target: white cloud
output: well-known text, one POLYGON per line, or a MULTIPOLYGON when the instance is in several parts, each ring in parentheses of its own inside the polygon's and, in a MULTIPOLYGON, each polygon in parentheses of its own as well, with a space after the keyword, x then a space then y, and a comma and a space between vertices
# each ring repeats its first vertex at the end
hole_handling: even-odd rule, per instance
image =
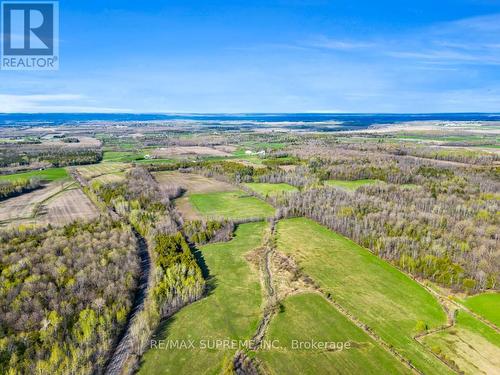
POLYGON ((321 36, 304 44, 311 47, 328 49, 339 50, 350 50, 371 48, 376 46, 376 44, 371 42, 363 41, 342 40, 329 38, 325 36, 321 36))
POLYGON ((500 32, 500 14, 492 14, 488 15, 480 16, 468 18, 448 23, 448 26, 453 29, 454 28, 466 29, 473 32, 479 32, 483 33, 485 32, 492 33, 492 32, 496 33, 500 32))
POLYGON ((484 16, 468 18, 454 21, 439 23, 427 28, 415 31, 407 35, 402 36, 392 50, 386 53, 390 56, 400 58, 423 60, 427 62, 431 60, 437 63, 492 65, 500 65, 500 14, 493 14, 484 16))
POLYGON ((357 51, 371 54, 375 56, 387 56, 400 59, 410 59, 417 63, 430 64, 463 64, 496 65, 500 64, 500 14, 494 14, 439 23, 423 28, 404 33, 387 35, 376 35, 367 39, 356 39, 344 40, 322 35, 306 42, 297 44, 312 48, 352 52, 357 51))

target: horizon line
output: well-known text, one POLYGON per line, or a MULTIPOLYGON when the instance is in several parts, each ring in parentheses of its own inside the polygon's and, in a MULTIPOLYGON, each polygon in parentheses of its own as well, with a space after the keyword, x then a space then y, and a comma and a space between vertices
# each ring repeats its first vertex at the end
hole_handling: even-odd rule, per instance
POLYGON ((0 116, 7 115, 149 115, 172 116, 185 116, 189 115, 194 116, 203 116, 207 115, 212 116, 223 115, 471 115, 475 114, 488 115, 500 115, 500 112, 482 112, 478 111, 450 112, 141 112, 128 111, 124 112, 0 112, 0 116))

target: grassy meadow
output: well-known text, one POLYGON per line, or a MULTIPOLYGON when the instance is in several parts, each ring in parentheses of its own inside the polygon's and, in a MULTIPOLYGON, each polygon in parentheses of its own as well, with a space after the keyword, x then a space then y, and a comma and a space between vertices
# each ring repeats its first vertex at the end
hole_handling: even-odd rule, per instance
POLYGON ((38 170, 20 173, 5 175, 0 175, 0 181, 14 181, 22 179, 38 178, 44 181, 54 181, 69 177, 65 168, 48 168, 43 170, 38 170))
POLYGON ((378 335, 423 372, 430 374, 444 374, 452 371, 412 338, 417 332, 416 327, 422 323, 431 328, 446 324, 446 315, 437 301, 423 287, 395 268, 350 240, 308 219, 298 218, 279 221, 278 226, 278 249, 294 257, 305 273, 312 277, 317 283, 339 303, 357 318, 368 326, 378 335))
POLYGON ((144 159, 144 153, 140 152, 130 151, 104 151, 103 154, 103 162, 130 162, 144 159))
POLYGON ((229 242, 203 246, 200 251, 210 273, 210 283, 213 288, 205 298, 184 308, 164 323, 156 335, 155 340, 194 340, 197 348, 188 350, 176 349, 167 350, 151 349, 145 353, 139 374, 219 374, 225 358, 231 360, 236 351, 230 349, 220 350, 212 349, 208 350, 199 348, 200 340, 230 339, 241 340, 250 340, 257 328, 261 314, 262 297, 258 271, 245 260, 245 254, 261 245, 266 223, 261 222, 239 225, 236 231, 234 239, 229 242))
POLYGON ((280 350, 267 350, 259 351, 257 356, 263 363, 270 374, 398 374, 412 373, 403 364, 335 309, 331 304, 318 294, 306 293, 288 297, 283 303, 282 312, 278 313, 271 322, 266 340, 279 342, 280 350), (334 342, 337 348, 349 342, 349 349, 335 350, 328 350, 322 349, 308 350, 304 348, 298 349, 292 345, 292 340, 309 341, 334 342))
POLYGON ((472 296, 460 302, 472 311, 494 324, 498 327, 500 327, 500 293, 486 293, 472 296))
POLYGON ((193 194, 189 195, 189 200, 193 207, 204 217, 211 217, 231 219, 264 218, 274 215, 274 208, 268 204, 260 200, 241 191, 230 191, 228 192, 220 192, 201 194, 193 194))

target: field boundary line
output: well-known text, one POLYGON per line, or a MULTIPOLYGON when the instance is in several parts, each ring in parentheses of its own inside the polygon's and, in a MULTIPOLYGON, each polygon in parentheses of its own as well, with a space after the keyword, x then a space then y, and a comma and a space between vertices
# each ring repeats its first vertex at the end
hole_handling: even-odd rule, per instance
POLYGON ((419 280, 419 279, 412 276, 412 278, 429 292, 435 296, 442 305, 441 299, 445 300, 454 306, 458 310, 463 310, 471 315, 486 325, 487 325, 495 331, 500 334, 500 329, 494 324, 489 321, 458 302, 457 302, 452 299, 448 298, 440 293, 429 287, 419 280))
POLYGON ((273 284, 273 274, 270 265, 271 257, 274 251, 273 243, 274 243, 273 239, 275 234, 275 227, 274 222, 271 222, 269 232, 263 237, 263 246, 261 247, 262 255, 260 267, 265 291, 265 296, 263 316, 255 333, 252 338, 253 344, 251 348, 252 350, 256 350, 260 345, 266 334, 268 326, 271 321, 274 314, 275 314, 278 301, 273 284))

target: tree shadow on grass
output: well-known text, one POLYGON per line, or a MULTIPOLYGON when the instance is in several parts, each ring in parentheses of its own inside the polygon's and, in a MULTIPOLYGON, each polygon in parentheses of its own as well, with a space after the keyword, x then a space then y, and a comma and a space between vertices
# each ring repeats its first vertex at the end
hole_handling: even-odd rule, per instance
POLYGON ((206 262, 202 251, 196 247, 196 245, 192 243, 189 244, 192 253, 202 273, 203 278, 206 280, 206 287, 204 297, 210 296, 217 285, 217 281, 214 276, 210 274, 210 271, 206 262))
POLYGON ((211 276, 210 273, 209 269, 207 265, 203 254, 202 251, 195 247, 195 245, 191 244, 190 247, 193 255, 197 263, 201 270, 203 278, 207 280, 209 280, 211 276))

